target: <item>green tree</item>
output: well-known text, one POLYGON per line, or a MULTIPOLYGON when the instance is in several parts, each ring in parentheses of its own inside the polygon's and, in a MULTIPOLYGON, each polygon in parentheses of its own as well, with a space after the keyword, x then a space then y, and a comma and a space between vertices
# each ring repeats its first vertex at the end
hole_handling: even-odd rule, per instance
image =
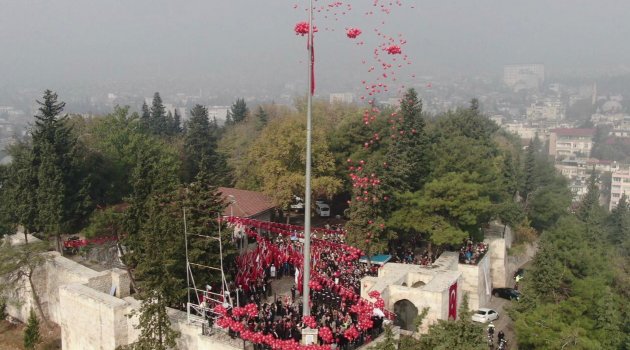
POLYGON ((260 129, 264 128, 267 125, 268 121, 268 115, 266 111, 264 110, 262 106, 259 106, 259 107, 255 116, 255 118, 258 124, 260 129))
MULTIPOLYGON (((304 174, 306 153, 305 148, 305 121, 293 118, 278 118, 271 121, 268 127, 264 129, 248 151, 247 158, 252 177, 252 182, 258 185, 255 189, 261 190, 274 199, 275 204, 287 211, 294 196, 304 196, 304 174)), ((315 129, 313 133, 312 152, 312 187, 314 199, 322 197, 331 198, 341 189, 341 181, 334 176, 335 167, 333 158, 324 134, 321 129, 315 129)))
POLYGON ((376 350, 399 350, 399 342, 394 338, 394 334, 392 330, 392 326, 387 324, 384 328, 384 340, 369 349, 376 350))
POLYGON ((611 214, 608 220, 609 224, 609 241, 614 244, 619 244, 624 242, 630 240, 630 205, 626 194, 623 193, 617 205, 611 212, 611 214))
POLYGON ((242 122, 247 118, 249 111, 246 104, 245 100, 242 98, 238 98, 232 105, 228 112, 226 120, 226 124, 238 124, 242 122))
POLYGON ((176 200, 176 196, 169 195, 153 195, 146 204, 147 219, 142 225, 135 241, 139 243, 134 247, 133 254, 136 262, 135 269, 135 277, 138 288, 138 296, 142 301, 141 307, 138 311, 140 335, 136 343, 132 344, 132 349, 169 349, 175 347, 175 342, 179 334, 171 328, 171 322, 167 312, 167 307, 179 304, 185 294, 185 263, 181 207, 176 200))
POLYGON ((206 108, 200 105, 196 105, 191 111, 191 117, 187 124, 186 132, 184 142, 185 164, 184 162, 185 182, 193 181, 200 172, 203 171, 209 174, 214 178, 213 183, 228 184, 228 171, 226 162, 224 157, 217 152, 217 141, 215 135, 213 135, 206 108))
POLYGON ((122 259, 129 267, 134 268, 139 262, 140 255, 134 254, 140 251, 143 243, 140 231, 149 219, 148 212, 149 200, 155 195, 171 193, 176 189, 179 183, 177 175, 180 169, 177 157, 173 150, 169 150, 164 143, 150 138, 137 139, 140 144, 132 158, 135 165, 132 169, 130 178, 131 190, 130 195, 125 199, 129 205, 124 214, 124 228, 127 235, 123 242, 127 250, 122 259))
POLYGON ((412 234, 425 235, 431 242, 439 247, 446 245, 458 245, 467 237, 477 235, 482 224, 486 222, 490 217, 491 204, 488 198, 481 194, 482 186, 474 182, 475 174, 465 174, 450 173, 438 180, 434 180, 427 184, 422 191, 414 193, 406 193, 400 199, 403 203, 402 208, 393 213, 388 225, 396 229, 412 234))
MULTIPOLYGON (((234 257, 236 251, 231 239, 231 232, 225 226, 221 228, 219 218, 226 206, 218 189, 213 184, 211 176, 202 170, 197 176, 194 182, 185 187, 183 197, 184 207, 186 211, 186 217, 189 247, 189 261, 198 265, 213 266, 220 266, 220 259, 222 254, 226 267, 234 257), (218 241, 207 237, 217 237, 219 232, 221 233, 221 248, 218 241)), ((196 274, 195 283, 199 286, 221 282, 221 275, 209 273, 204 269, 201 274, 196 274)))
POLYGON ((172 134, 175 135, 179 134, 182 130, 181 125, 181 116, 178 109, 176 108, 174 112, 172 123, 172 134))
POLYGON ((41 342, 41 338, 39 328, 39 321, 35 312, 31 308, 27 324, 24 330, 24 334, 23 339, 24 348, 30 350, 35 349, 36 345, 41 342))
POLYGON ((9 153, 13 158, 12 163, 4 168, 4 179, 1 186, 2 198, 3 205, 0 209, 2 211, 5 222, 6 229, 5 234, 14 233, 16 226, 22 225, 24 229, 25 242, 28 242, 28 234, 35 231, 37 224, 37 179, 36 168, 34 162, 34 156, 31 145, 24 143, 19 143, 9 147, 9 153))
POLYGON ((140 121, 142 125, 142 127, 146 130, 151 130, 151 113, 147 104, 145 100, 141 108, 141 114, 140 121))
POLYGON ((526 210, 531 221, 531 226, 540 231, 552 227, 559 218, 568 214, 568 209, 571 203, 571 192, 566 186, 566 180, 558 177, 554 183, 552 184, 539 187, 535 192, 530 193, 526 210))
POLYGON ((531 274, 536 277, 530 280, 527 289, 529 293, 534 293, 539 298, 549 300, 560 300, 566 296, 566 291, 563 285, 563 279, 566 278, 562 264, 558 262, 555 249, 553 246, 543 243, 539 251, 534 258, 531 270, 531 274))
POLYGON ((524 168, 524 186, 522 190, 522 196, 527 200, 531 194, 535 191, 539 184, 538 163, 538 154, 540 145, 540 141, 537 134, 536 134, 535 138, 531 140, 528 146, 525 159, 524 168))
POLYGON ((589 182, 587 188, 587 194, 583 197, 579 207, 576 213, 577 217, 586 222, 594 218, 594 216, 598 214, 598 208, 600 212, 601 210, 600 201, 599 203, 600 192, 599 187, 597 183, 598 177, 593 166, 591 174, 589 178, 589 182))
MULTIPOLYGON (((468 309, 468 294, 463 297, 462 303, 458 311, 460 317, 456 320, 438 320, 438 322, 430 326, 428 333, 420 338, 415 349, 424 350, 444 350, 449 349, 466 350, 470 349, 481 350, 487 349, 484 341, 483 330, 482 326, 476 323, 471 320, 471 313, 468 309)), ((412 348, 402 349, 400 350, 407 350, 412 348)))
POLYGON ((150 113, 149 126, 148 130, 155 135, 168 135, 170 131, 172 123, 169 119, 164 106, 159 92, 155 92, 153 97, 152 104, 150 108, 150 113))
POLYGON ((67 116, 60 116, 66 103, 58 102, 58 95, 47 89, 43 97, 43 102, 37 101, 40 106, 39 112, 35 117, 35 125, 31 132, 33 144, 32 174, 37 180, 37 190, 34 197, 38 202, 36 224, 38 229, 42 230, 49 236, 56 237, 58 251, 62 252, 60 236, 62 232, 73 232, 91 210, 92 205, 91 200, 88 196, 90 184, 89 179, 81 168, 77 144, 77 139, 68 123, 67 116))
POLYGON ((46 321, 46 315, 44 314, 40 297, 35 287, 33 279, 36 269, 39 268, 51 257, 43 253, 47 251, 48 247, 48 243, 39 241, 21 245, 11 245, 8 240, 0 244, 0 277, 3 282, 0 286, 0 294, 20 288, 25 279, 28 283, 32 296, 38 311, 41 317, 46 321))
POLYGON ((390 163, 387 179, 391 182, 390 186, 398 192, 410 191, 413 192, 419 190, 425 182, 429 172, 428 151, 428 141, 425 131, 425 122, 422 113, 422 103, 418 97, 415 89, 409 89, 404 96, 401 101, 400 111, 396 115, 399 121, 392 137, 393 141, 388 151, 388 156, 390 163))

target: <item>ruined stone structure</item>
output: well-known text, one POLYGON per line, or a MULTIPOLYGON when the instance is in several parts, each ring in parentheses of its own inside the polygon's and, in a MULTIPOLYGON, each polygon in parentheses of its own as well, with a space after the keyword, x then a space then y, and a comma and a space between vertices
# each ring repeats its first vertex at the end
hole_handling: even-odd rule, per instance
MULTIPOLYGON (((134 328, 137 324, 137 317, 128 317, 132 312, 140 307, 140 302, 130 296, 130 280, 127 272, 116 268, 100 272, 95 271, 64 257, 55 252, 49 252, 47 261, 36 271, 33 278, 37 295, 40 297, 44 313, 49 320, 59 325, 61 329, 62 348, 69 350, 113 350, 118 346, 130 344, 137 339, 140 331, 134 328)), ((242 341, 234 340, 219 332, 211 336, 202 335, 202 329, 197 325, 188 324, 185 312, 169 309, 173 328, 181 333, 177 346, 178 349, 208 349, 227 350, 242 349, 242 341)), ((7 294, 7 313, 13 317, 25 322, 31 308, 36 309, 29 284, 26 280, 7 294)), ((24 236, 15 235, 9 238, 13 244, 21 244, 24 236)), ((38 239, 29 237, 30 242, 38 239)))
POLYGON ((474 310, 489 304, 493 288, 510 286, 513 271, 509 267, 507 256, 507 249, 511 246, 512 234, 510 229, 502 225, 494 224, 487 230, 485 242, 489 245, 488 251, 476 265, 459 263, 459 254, 455 252, 445 252, 430 266, 393 263, 388 263, 379 269, 378 277, 366 277, 362 279, 361 288, 361 296, 369 299, 369 292, 378 291, 386 303, 385 307, 396 312, 399 317, 398 322, 402 329, 413 330, 413 320, 424 308, 428 308, 428 313, 420 331, 425 332, 430 325, 441 319, 445 320, 449 318, 449 300, 450 294, 455 288, 458 309, 465 293, 469 296, 469 309, 474 310))

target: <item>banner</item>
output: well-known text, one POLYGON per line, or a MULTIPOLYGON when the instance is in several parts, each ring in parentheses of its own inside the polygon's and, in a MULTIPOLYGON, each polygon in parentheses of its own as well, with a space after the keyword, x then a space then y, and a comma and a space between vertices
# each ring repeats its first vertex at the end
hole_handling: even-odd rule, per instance
POLYGON ((454 284, 449 287, 449 308, 448 319, 451 320, 455 320, 457 317, 457 282, 454 283, 454 284))

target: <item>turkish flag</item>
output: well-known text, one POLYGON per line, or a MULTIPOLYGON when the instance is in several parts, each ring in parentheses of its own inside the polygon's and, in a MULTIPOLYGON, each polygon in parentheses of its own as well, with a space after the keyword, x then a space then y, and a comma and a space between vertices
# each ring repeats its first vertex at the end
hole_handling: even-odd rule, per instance
POLYGON ((449 287, 449 311, 448 318, 454 320, 457 318, 457 282, 454 283, 454 284, 449 287))
POLYGON ((307 49, 311 50, 310 51, 310 61, 311 59, 310 66, 311 82, 310 91, 311 95, 314 95, 315 87, 315 55, 314 42, 314 38, 311 34, 310 41, 307 45, 307 49))

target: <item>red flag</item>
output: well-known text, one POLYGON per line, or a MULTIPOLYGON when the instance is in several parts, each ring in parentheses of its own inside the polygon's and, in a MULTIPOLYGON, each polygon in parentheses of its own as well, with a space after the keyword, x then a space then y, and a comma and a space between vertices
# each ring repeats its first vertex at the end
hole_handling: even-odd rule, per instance
POLYGON ((311 73, 310 71, 311 77, 311 85, 310 87, 311 91, 311 95, 314 95, 315 87, 315 75, 314 70, 315 62, 314 41, 314 37, 315 36, 311 35, 309 45, 307 45, 307 49, 310 49, 311 55, 310 60, 311 58, 311 73))
POLYGON ((457 282, 454 283, 454 284, 450 286, 449 291, 449 311, 448 318, 454 320, 457 318, 457 282))

